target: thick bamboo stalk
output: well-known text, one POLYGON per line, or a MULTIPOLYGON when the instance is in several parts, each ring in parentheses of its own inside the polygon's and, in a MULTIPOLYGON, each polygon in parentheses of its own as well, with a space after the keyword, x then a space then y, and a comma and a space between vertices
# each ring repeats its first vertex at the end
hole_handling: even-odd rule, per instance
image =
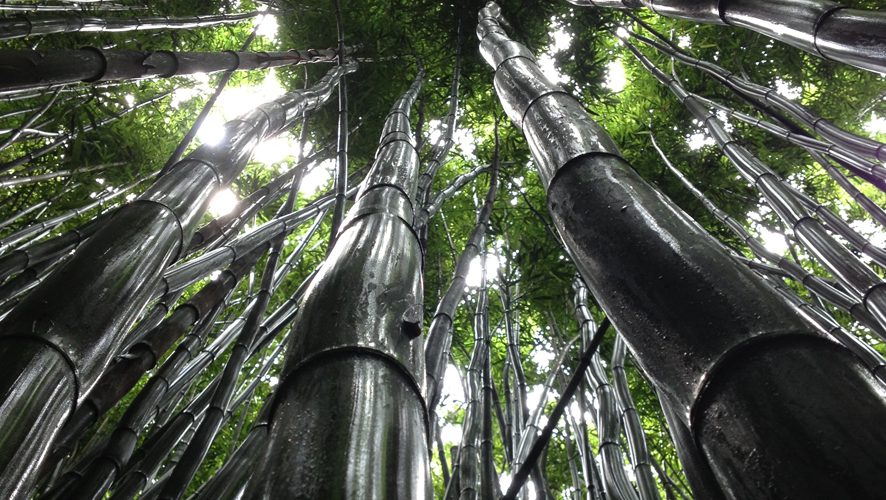
POLYGON ((246 491, 245 497, 289 498, 299 496, 315 498, 361 497, 368 498, 431 498, 428 449, 428 423, 422 388, 421 296, 421 251, 412 228, 412 200, 415 196, 418 160, 412 141, 407 114, 420 88, 422 74, 398 102, 387 118, 375 160, 331 250, 307 293, 292 328, 300 334, 291 338, 280 382, 275 394, 268 449, 246 491))
POLYGON ((646 6, 659 15, 703 23, 736 26, 752 30, 824 59, 840 62, 873 72, 886 73, 886 13, 875 11, 848 8, 829 0, 782 0, 775 2, 760 0, 727 1, 716 0, 567 0, 572 4, 582 6, 593 6, 635 9, 646 6))
MULTIPOLYGON (((178 307, 156 327, 147 332, 142 340, 131 346, 108 367, 96 383, 94 389, 87 394, 63 429, 56 445, 56 455, 66 454, 83 432, 90 427, 135 386, 144 373, 153 368, 170 347, 188 330, 221 306, 230 292, 235 288, 242 278, 254 265, 264 252, 254 251, 237 260, 214 281, 205 286, 186 302, 178 307)), ((185 347, 173 353, 172 358, 184 355, 185 347)), ((144 389, 141 394, 147 394, 151 389, 144 389)), ((189 345, 190 341, 185 339, 184 344, 189 345)))
MULTIPOLYGON (((249 352, 258 339, 260 323, 268 306, 274 290, 275 271, 285 239, 286 233, 274 237, 270 242, 269 254, 264 267, 261 284, 254 303, 249 309, 246 321, 224 367, 220 382, 213 392, 213 396, 204 418, 163 488, 160 491, 160 498, 178 499, 182 496, 209 450, 211 444, 220 429, 235 389, 238 377, 249 352)), ((303 169, 292 178, 287 199, 277 213, 277 217, 288 215, 292 212, 304 172, 303 169)), ((304 238, 305 244, 309 238, 304 238)))
POLYGON ((27 296, 0 324, 0 342, 9 347, 0 350, 0 365, 5 367, 0 380, 0 467, 0 494, 10 499, 25 496, 30 490, 35 473, 59 429, 61 422, 74 410, 77 402, 93 385, 155 289, 163 268, 180 257, 213 192, 239 174, 259 141, 284 129, 306 110, 320 106, 331 93, 337 78, 355 67, 335 67, 313 89, 290 93, 226 125, 226 142, 216 147, 200 147, 161 178, 138 199, 122 207, 81 247, 75 256, 27 296))
POLYGON ((284 52, 182 52, 160 51, 149 52, 84 48, 85 49, 42 52, 34 50, 0 50, 0 67, 4 70, 0 79, 0 94, 48 85, 79 82, 95 82, 179 76, 201 72, 206 73, 221 71, 260 69, 288 65, 335 61, 338 51, 334 49, 291 50, 284 52))
POLYGON ((616 145, 571 95, 547 81, 525 47, 509 39, 499 24, 500 10, 491 2, 480 14, 481 53, 496 71, 495 86, 507 114, 524 131, 547 193, 554 224, 589 287, 663 397, 673 400, 675 413, 731 498, 749 498, 773 496, 875 497, 886 488, 886 479, 875 471, 885 468, 886 437, 873 431, 886 417, 886 393, 852 352, 817 333, 750 270, 731 259, 720 245, 666 198, 643 181, 621 156, 616 145), (821 421, 841 422, 822 435, 821 421), (797 456, 816 456, 816 463, 796 460, 797 456))
POLYGON ((58 33, 85 32, 103 32, 114 33, 136 31, 190 29, 237 23, 257 16, 260 12, 245 12, 243 13, 180 17, 161 16, 153 17, 96 18, 79 15, 40 19, 35 19, 25 16, 0 20, 0 40, 7 40, 31 36, 37 36, 58 33))

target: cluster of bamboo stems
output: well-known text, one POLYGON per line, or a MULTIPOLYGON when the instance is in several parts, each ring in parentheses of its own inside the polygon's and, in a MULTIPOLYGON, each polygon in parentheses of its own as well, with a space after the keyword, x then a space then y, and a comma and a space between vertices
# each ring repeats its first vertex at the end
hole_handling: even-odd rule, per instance
MULTIPOLYGON (((556 235, 579 272, 573 281, 576 334, 562 340, 536 407, 530 407, 521 341, 518 286, 488 264, 490 228, 503 164, 496 122, 493 157, 435 191, 434 181, 454 145, 462 55, 457 51, 442 135, 421 158, 422 116, 415 134, 410 116, 426 78, 423 69, 385 117, 373 162, 365 173, 348 171, 347 75, 357 70, 336 1, 338 47, 324 51, 247 52, 255 31, 237 53, 143 52, 93 48, 71 51, 1 50, 0 96, 24 106, 0 117, 18 123, 4 132, 0 150, 37 140, 45 143, 0 165, 0 191, 120 166, 51 167, 54 152, 82 135, 168 97, 169 91, 141 100, 79 128, 61 131, 45 114, 56 105, 77 106, 120 82, 216 71, 225 72, 185 138, 158 171, 99 193, 87 205, 58 211, 53 197, 9 212, 0 225, 0 494, 5 498, 160 498, 297 497, 430 498, 432 491, 430 464, 435 446, 447 498, 520 498, 552 496, 543 465, 546 448, 556 437, 568 450, 573 499, 748 498, 783 496, 872 498, 884 490, 884 436, 886 361, 833 317, 836 308, 886 342, 886 286, 873 266, 886 267, 886 253, 817 201, 790 185, 726 130, 722 115, 758 128, 804 149, 877 224, 886 224, 886 212, 857 188, 851 177, 886 188, 886 145, 844 130, 775 92, 683 51, 636 17, 637 29, 617 34, 631 54, 703 124, 739 174, 760 193, 793 237, 833 278, 818 277, 805 263, 770 252, 743 224, 718 207, 668 158, 653 137, 650 146, 685 187, 751 251, 725 248, 636 172, 580 101, 544 76, 529 49, 508 36, 499 6, 490 1, 480 12, 476 33, 504 112, 524 134, 545 189, 556 235), (279 97, 226 124, 223 142, 186 150, 234 71, 322 61, 336 63, 317 83, 279 97), (432 222, 445 202, 485 172, 489 186, 424 336, 424 257, 432 222), (301 132, 297 161, 239 202, 231 213, 201 224, 210 196, 239 177, 259 143, 298 125, 301 132), (448 417, 441 409, 458 308, 467 302, 474 306, 461 441, 449 451, 440 435, 448 417), (299 204, 300 185, 308 169, 331 157, 332 141, 303 158, 311 114, 338 90, 334 183, 331 191, 299 204), (652 454, 628 381, 631 364, 648 380, 660 402, 689 485, 652 454), (760 113, 755 116, 693 93, 630 40, 701 71, 751 102, 760 113), (330 227, 325 259, 285 298, 280 293, 321 232, 330 227), (193 482, 218 436, 235 427, 227 460, 193 493, 193 482), (492 345, 498 338, 506 345, 501 381, 494 378, 492 345), (608 331, 616 332, 611 361, 605 361, 599 347, 608 331), (498 299, 503 313, 498 327, 490 324, 490 301, 498 299), (472 263, 481 262, 480 286, 466 287, 472 263), (258 397, 271 373, 280 380, 270 395, 258 397), (260 211, 274 214, 263 224, 249 226, 260 211), (133 391, 120 417, 108 414, 133 391), (502 444, 502 470, 496 470, 495 444, 502 444), (818 456, 814 467, 794 457, 818 456), (548 412, 548 393, 558 400, 548 412)), ((573 1, 580 5, 626 8, 650 7, 663 15, 746 27, 779 37, 766 18, 792 28, 786 42, 827 58, 882 72, 883 17, 814 1, 814 21, 792 1, 771 12, 760 2, 746 2, 741 9, 678 1, 573 1)), ((0 20, 0 40, 61 33, 205 28, 254 18, 257 12, 191 17, 88 18, 69 6, 1 3, 0 10, 72 10, 71 17, 0 20)), ((110 11, 133 8, 101 1, 93 6, 110 11)))

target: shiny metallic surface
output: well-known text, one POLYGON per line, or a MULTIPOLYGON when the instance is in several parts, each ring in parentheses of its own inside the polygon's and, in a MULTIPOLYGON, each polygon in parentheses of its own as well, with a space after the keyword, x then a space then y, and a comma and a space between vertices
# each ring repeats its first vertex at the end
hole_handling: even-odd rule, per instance
POLYGON ((834 9, 839 7, 837 3, 826 0, 793 0, 776 2, 764 0, 728 0, 723 11, 725 20, 731 25, 747 28, 811 53, 817 54, 815 39, 817 23, 834 9))
POLYGON ((413 211, 412 204, 403 191, 394 186, 378 185, 370 190, 355 203, 349 212, 343 227, 347 227, 358 222, 360 218, 375 214, 384 214, 396 216, 408 224, 413 220, 413 211))
POLYGON ((815 41, 816 47, 823 57, 880 73, 886 72, 886 12, 875 12, 844 8, 836 11, 821 20, 817 28, 815 41))
POLYGON ((705 455, 715 464, 714 471, 731 498, 880 498, 886 489, 886 477, 882 450, 886 449, 886 433, 882 432, 884 385, 874 378, 852 354, 830 342, 805 336, 805 339, 771 339, 754 346, 747 346, 745 355, 733 357, 720 367, 699 403, 696 432, 705 455), (813 375, 816 382, 799 385, 796 378, 813 375), (761 392, 779 397, 775 399, 758 397, 761 392), (784 418, 784 412, 790 412, 793 418, 784 418))
POLYGON ((494 85, 496 91, 504 105, 507 115, 517 126, 522 126, 525 114, 534 101, 544 95, 555 92, 565 93, 562 87, 553 83, 545 77, 534 60, 521 57, 506 60, 495 72, 494 85))
POLYGON ((255 17, 258 12, 249 12, 236 14, 182 17, 171 17, 165 16, 133 18, 101 18, 71 15, 60 18, 41 19, 21 18, 12 18, 0 20, 0 40, 5 40, 37 35, 43 35, 55 33, 84 32, 118 32, 169 29, 184 29, 214 26, 220 24, 234 23, 255 17))
POLYGON ((374 356, 355 353, 340 358, 330 355, 305 366, 295 378, 281 387, 268 441, 271 445, 265 463, 273 464, 273 468, 285 472, 264 481, 267 471, 258 470, 247 488, 244 498, 252 499, 309 498, 388 499, 398 498, 407 499, 432 498, 427 454, 408 451, 426 449, 423 408, 415 403, 420 396, 414 392, 415 388, 384 360, 374 356))
MULTIPOLYGON (((587 385, 594 395, 595 421, 599 442, 599 452, 604 490, 609 497, 627 500, 640 500, 638 494, 632 485, 624 466, 625 459, 622 453, 620 440, 622 417, 619 408, 618 396, 607 375, 598 352, 592 358, 585 376, 587 385)), ((572 282, 576 292, 574 299, 576 317, 581 329, 581 334, 586 344, 597 328, 587 307, 588 291, 581 279, 577 278, 572 282)))
POLYGON ((3 352, 14 352, 15 356, 4 360, 3 370, 20 373, 20 377, 13 379, 3 377, 3 383, 0 387, 0 419, 5 422, 21 422, 21 425, 5 426, 0 430, 0 467, 4 472, 0 477, 0 490, 7 499, 27 498, 34 485, 42 458, 51 443, 60 430, 61 422, 71 412, 76 401, 76 381, 69 361, 58 351, 43 343, 21 337, 1 337, 0 348, 3 352), (40 366, 40 371, 24 369, 30 365, 40 366), (44 394, 50 395, 47 401, 42 398, 44 394))
POLYGON ((723 0, 643 0, 644 4, 656 13, 660 15, 704 23, 717 24, 726 24, 721 17, 720 11, 723 0))
MULTIPOLYGON (((20 365, 11 361, 19 355, 13 349, 0 349, 0 364, 14 368, 0 373, 0 386, 30 382, 16 390, 32 393, 32 400, 8 399, 0 404, 27 405, 53 400, 55 387, 67 377, 75 381, 67 386, 77 399, 88 391, 124 340, 124 336, 156 290, 163 269, 182 252, 195 227, 218 176, 227 181, 244 166, 254 145, 264 136, 280 131, 268 129, 267 123, 286 124, 285 119, 258 119, 266 115, 262 112, 255 124, 233 121, 227 143, 215 148, 200 147, 158 181, 157 187, 148 189, 142 197, 120 208, 77 252, 71 259, 47 278, 0 322, 0 344, 24 339, 45 344, 65 356, 70 362, 70 374, 48 372, 45 379, 36 380, 30 375, 43 372, 43 367, 35 364, 20 365), (208 168, 183 168, 197 163, 208 168), (234 145, 247 151, 233 150, 234 145)), ((0 435, 24 436, 40 425, 51 427, 60 425, 67 413, 53 412, 51 421, 43 421, 23 406, 20 419, 6 420, 0 428, 0 435)), ((8 439, 0 445, 21 446, 15 449, 0 449, 0 456, 26 454, 37 457, 45 456, 51 441, 8 439)), ((25 475, 19 477, 19 484, 10 487, 24 492, 34 477, 25 475)), ((338 72, 332 72, 322 81, 325 86, 338 72)), ((9 497, 13 489, 0 490, 0 496, 9 497)), ((290 95, 281 99, 301 102, 290 95)))
MULTIPOLYGON (((309 287, 292 325, 297 334, 291 337, 272 410, 269 449, 258 474, 247 487, 245 498, 289 498, 293 497, 378 499, 431 497, 427 442, 427 416, 423 394, 423 342, 414 334, 421 330, 422 254, 416 234, 412 231, 412 206, 418 175, 418 159, 411 141, 397 140, 383 143, 332 248, 309 287)), ((403 120, 420 90, 420 77, 395 105, 388 117, 383 139, 398 131, 409 136, 408 120, 403 120)))
MULTIPOLYGON (((374 182, 378 184, 386 184, 398 186, 407 193, 415 193, 417 186, 417 177, 413 174, 414 166, 418 164, 418 155, 413 145, 402 140, 386 144, 376 153, 376 161, 379 167, 374 173, 374 182)), ((368 186, 363 186, 357 195, 358 198, 362 196, 368 186)))
POLYGON ((539 173, 545 185, 550 185, 552 179, 563 166, 574 159, 586 154, 620 156, 617 146, 605 130, 593 121, 578 101, 573 97, 564 93, 547 94, 536 100, 527 111, 523 124, 523 131, 539 169, 539 173))

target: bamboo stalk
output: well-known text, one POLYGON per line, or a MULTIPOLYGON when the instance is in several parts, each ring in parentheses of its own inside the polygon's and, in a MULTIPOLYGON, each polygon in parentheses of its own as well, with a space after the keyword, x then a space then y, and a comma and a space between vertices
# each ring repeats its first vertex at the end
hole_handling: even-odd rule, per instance
MULTIPOLYGON (((647 27, 660 41, 653 40, 629 30, 630 35, 681 63, 695 67, 742 95, 758 102, 762 102, 788 114, 792 118, 798 120, 806 127, 828 140, 860 155, 873 157, 886 162, 886 145, 868 138, 857 135, 840 128, 811 110, 780 95, 774 89, 751 82, 711 62, 700 60, 686 53, 674 45, 664 37, 647 27)), ((872 169, 868 174, 881 180, 886 180, 886 167, 874 163, 872 169)))
POLYGON ((14 347, 0 350, 0 361, 11 355, 17 359, 15 363, 0 362, 6 369, 0 378, 0 415, 15 414, 17 419, 0 418, 2 479, 0 485, 2 495, 10 498, 25 495, 30 491, 35 471, 59 430, 61 421, 73 411, 80 396, 91 388, 131 325, 147 303, 165 266, 180 257, 214 189, 231 181, 245 165, 258 141, 280 131, 306 110, 320 106, 330 94, 338 77, 355 69, 351 66, 332 69, 313 89, 288 94, 228 124, 226 128, 226 142, 217 147, 200 147, 158 180, 138 199, 122 207, 78 251, 72 258, 25 298, 0 324, 4 335, 0 340, 14 347), (21 376, 29 373, 41 373, 39 380, 21 376), (44 326, 34 329, 34 320, 44 326), (27 463, 23 470, 16 464, 27 463))
POLYGON ((421 311, 422 284, 420 279, 421 251, 411 227, 417 172, 417 159, 407 117, 421 84, 421 74, 388 115, 374 163, 366 177, 332 248, 307 292, 292 328, 301 334, 292 337, 276 393, 268 447, 244 496, 291 497, 298 495, 318 498, 360 496, 372 497, 429 498, 431 494, 428 464, 428 423, 419 376, 422 372, 421 311), (379 473, 364 464, 385 464, 385 473, 379 473))
POLYGON ((775 3, 762 0, 749 0, 736 3, 725 3, 718 0, 567 0, 572 4, 582 6, 593 6, 635 9, 646 6, 659 15, 702 23, 735 26, 752 30, 821 58, 846 64, 873 72, 886 73, 886 17, 881 12, 848 8, 828 0, 783 0, 775 3))
POLYGON ((164 16, 125 18, 100 18, 75 15, 54 18, 34 19, 25 16, 0 20, 0 40, 6 40, 59 33, 85 32, 114 33, 151 30, 168 30, 201 28, 236 23, 256 17, 260 12, 255 12, 179 17, 164 16))
POLYGON ((695 224, 669 200, 642 181, 620 154, 616 145, 573 97, 546 80, 525 47, 509 39, 499 23, 500 9, 491 2, 480 13, 481 54, 496 71, 495 86, 507 114, 525 133, 547 194, 554 223, 586 283, 664 397, 670 399, 689 439, 717 474, 717 479, 738 498, 786 494, 813 496, 874 496, 886 487, 875 471, 886 466, 868 459, 886 445, 884 438, 864 431, 886 417, 886 408, 877 382, 853 353, 814 331, 791 307, 748 269, 735 262, 716 241, 695 224), (818 430, 821 419, 846 422, 846 417, 858 422, 824 436, 818 430), (802 455, 818 457, 815 470, 791 458, 802 455), (770 387, 768 391, 747 391, 752 387, 770 387), (770 395, 776 390, 785 397, 774 400, 770 395), (744 459, 754 453, 753 465, 744 459), (845 408, 855 409, 849 418, 845 408))
POLYGON ((54 85, 78 82, 95 82, 179 76, 201 72, 206 73, 221 71, 262 69, 288 65, 324 62, 332 62, 337 56, 337 49, 290 50, 285 52, 182 52, 160 51, 149 52, 84 48, 86 49, 43 52, 32 50, 0 50, 0 66, 5 70, 0 80, 0 94, 36 88, 45 85, 54 85))
MULTIPOLYGON (((803 245, 844 285, 849 293, 861 302, 878 322, 886 329, 886 287, 880 277, 857 258, 854 254, 828 234, 821 222, 811 217, 811 212, 822 216, 822 210, 806 208, 811 203, 820 207, 788 185, 764 163, 742 146, 738 144, 722 124, 703 104, 687 93, 676 80, 667 76, 647 58, 630 42, 623 40, 626 46, 651 73, 676 96, 697 119, 701 120, 740 175, 749 183, 758 189, 769 204, 803 245)), ((862 246, 869 249, 869 245, 862 246)))

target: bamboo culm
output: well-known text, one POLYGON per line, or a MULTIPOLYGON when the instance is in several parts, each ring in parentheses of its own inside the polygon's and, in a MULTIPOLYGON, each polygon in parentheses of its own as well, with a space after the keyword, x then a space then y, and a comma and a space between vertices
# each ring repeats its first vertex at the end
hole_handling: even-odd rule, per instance
POLYGON ((291 337, 279 384, 274 394, 268 450, 264 453, 245 492, 245 497, 348 497, 360 494, 368 497, 431 498, 428 449, 428 420, 423 396, 421 322, 421 250, 412 227, 418 160, 409 126, 409 111, 421 87, 422 73, 398 101, 386 118, 375 160, 356 197, 356 201, 343 222, 333 247, 305 295, 292 329, 300 334, 291 337), (385 464, 385 474, 376 473, 375 464, 385 464))
POLYGON ((886 73, 886 16, 881 12, 847 8, 829 0, 783 0, 776 3, 759 0, 748 0, 732 3, 719 0, 567 0, 572 4, 582 6, 612 7, 622 9, 636 9, 646 6, 659 15, 702 23, 735 26, 749 29, 793 46, 818 57, 850 65, 873 72, 886 73))
POLYGON ((441 388, 452 340, 452 328, 455 312, 464 295, 467 273, 471 263, 480 254, 480 243, 488 228, 489 221, 498 186, 498 166, 494 164, 490 173, 489 186, 483 205, 478 213, 476 225, 472 231, 464 248, 456 263, 454 275, 451 284, 438 304, 429 328, 426 342, 425 357, 428 410, 434 419, 435 409, 441 396, 441 388))
POLYGON ((850 296, 833 285, 808 271, 799 264, 780 255, 775 254, 768 250, 762 242, 749 234, 743 225, 719 208, 698 189, 693 185, 689 179, 672 164, 652 136, 652 143, 665 165, 702 204, 713 216, 719 220, 747 245, 756 256, 776 266, 797 282, 839 308, 849 313, 862 324, 878 332, 881 337, 886 335, 886 331, 875 318, 871 315, 860 301, 850 296))
POLYGON ((7 40, 25 37, 46 35, 58 33, 86 32, 115 33, 137 31, 186 29, 201 28, 236 23, 256 17, 260 12, 245 12, 243 13, 180 17, 161 16, 151 17, 100 18, 78 15, 41 19, 35 19, 25 16, 0 20, 0 40, 7 40))
POLYGON ((160 51, 148 52, 83 48, 85 49, 44 52, 33 50, 0 50, 0 68, 4 69, 3 76, 0 80, 0 94, 44 86, 78 82, 95 82, 179 76, 201 72, 209 73, 221 71, 263 69, 287 65, 335 61, 339 52, 334 49, 322 49, 291 50, 284 52, 182 52, 160 51))
POLYGON ((680 424, 687 430, 689 452, 705 460, 730 496, 740 498, 791 494, 811 496, 875 496, 886 487, 886 479, 874 472, 886 466, 871 458, 884 446, 886 437, 867 432, 886 417, 883 389, 857 357, 839 344, 818 333, 751 270, 732 259, 722 246, 671 202, 639 177, 622 156, 608 134, 590 118, 581 103, 545 78, 526 47, 509 39, 499 23, 500 10, 492 1, 481 12, 478 30, 483 58, 496 70, 494 85, 508 116, 523 130, 546 190, 555 226, 586 283, 664 399, 668 399, 680 424), (848 425, 823 437, 817 429, 821 419, 844 422, 848 425), (795 456, 818 456, 815 471, 795 456), (773 400, 771 393, 776 390, 785 397, 773 400), (848 418, 844 408, 851 406, 856 410, 848 418), (745 459, 753 452, 756 459, 751 465, 745 459), (769 391, 747 390, 767 386, 769 391))
MULTIPOLYGON (((160 492, 160 498, 178 499, 182 496, 209 450, 211 444, 220 429, 235 389, 238 377, 249 352, 257 340, 261 321, 269 304, 273 291, 275 272, 286 234, 277 235, 270 243, 270 249, 262 275, 261 285, 254 303, 248 311, 248 316, 225 365, 218 386, 214 389, 212 399, 203 420, 186 448, 178 464, 174 467, 168 480, 160 492)), ((304 172, 303 167, 292 179, 287 199, 277 214, 278 218, 288 215, 292 212, 304 172)))
POLYGON ((27 495, 43 457, 60 429, 60 423, 72 412, 83 393, 88 392, 153 293, 164 267, 181 257, 212 193, 238 175, 259 141, 287 127, 306 110, 318 107, 329 97, 339 76, 355 70, 355 66, 335 67, 312 89, 290 93, 226 124, 224 142, 217 146, 201 146, 170 170, 137 199, 119 209, 67 262, 36 288, 0 323, 0 341, 10 347, 0 350, 0 366, 6 367, 0 377, 0 416, 16 415, 15 419, 5 418, 0 420, 16 424, 0 426, 3 446, 0 450, 0 465, 3 469, 0 491, 5 498, 16 498, 27 495), (21 375, 40 372, 39 380, 21 375), (14 353, 16 361, 8 361, 2 356, 14 353))
MULTIPOLYGON (((728 70, 708 61, 703 61, 688 54, 661 35, 646 25, 650 32, 656 36, 657 41, 631 31, 627 32, 633 37, 667 55, 677 62, 694 67, 709 75, 729 88, 754 102, 770 105, 784 112, 827 140, 859 155, 876 158, 881 161, 886 161, 886 145, 866 137, 860 136, 840 128, 804 106, 788 99, 771 88, 751 82, 728 70)), ((886 181, 886 167, 872 162, 872 170, 866 174, 886 181)), ((833 154, 839 154, 838 150, 833 154)))

